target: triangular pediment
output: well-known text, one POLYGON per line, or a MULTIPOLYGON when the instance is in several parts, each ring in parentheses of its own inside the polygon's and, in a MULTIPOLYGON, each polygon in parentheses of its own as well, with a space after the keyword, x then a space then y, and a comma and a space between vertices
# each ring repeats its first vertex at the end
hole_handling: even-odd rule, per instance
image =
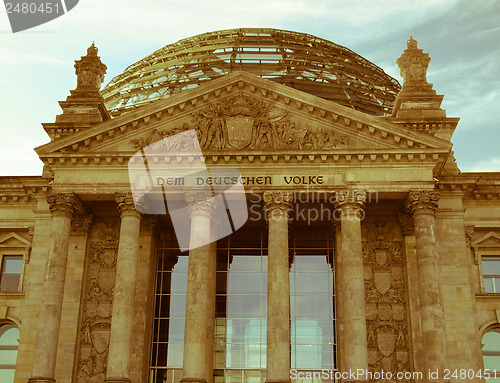
POLYGON ((477 249, 482 248, 500 248, 500 235, 497 234, 493 232, 490 232, 473 242, 471 244, 472 247, 477 249))
POLYGON ((11 233, 4 234, 1 238, 0 236, 0 248, 22 248, 29 249, 31 246, 31 242, 27 240, 19 235, 13 232, 9 232, 11 233))
POLYGON ((67 157, 86 155, 131 155, 141 148, 164 137, 189 129, 197 129, 201 146, 204 153, 237 154, 268 153, 312 153, 339 152, 356 154, 385 152, 431 153, 436 157, 450 151, 451 143, 428 134, 404 128, 389 121, 385 117, 372 116, 244 72, 236 72, 164 100, 160 100, 126 113, 116 118, 97 124, 86 130, 53 141, 35 149, 42 159, 55 155, 63 155, 67 157))

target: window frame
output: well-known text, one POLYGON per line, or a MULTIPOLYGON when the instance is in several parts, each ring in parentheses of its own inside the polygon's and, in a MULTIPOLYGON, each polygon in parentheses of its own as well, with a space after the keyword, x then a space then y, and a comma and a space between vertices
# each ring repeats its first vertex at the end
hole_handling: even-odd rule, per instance
MULTIPOLYGON (((487 356, 495 356, 499 358, 500 360, 500 349, 497 351, 486 351, 486 355, 485 353, 483 339, 486 334, 490 332, 496 332, 500 335, 500 325, 497 324, 489 327, 483 332, 481 338, 481 342, 482 358, 481 358, 483 365, 483 371, 485 371, 484 361, 484 357, 487 356)), ((489 379, 499 379, 500 377, 500 370, 488 370, 490 374, 491 375, 489 379), (496 374, 493 374, 493 371, 496 371, 496 374)))
POLYGON ((482 261, 488 258, 500 258, 500 235, 493 231, 490 231, 481 237, 471 243, 470 245, 473 250, 474 258, 474 262, 478 269, 478 273, 480 290, 480 294, 489 295, 494 295, 499 294, 500 296, 500 291, 495 293, 491 292, 486 292, 483 268, 482 261))
POLYGON ((7 257, 14 256, 21 257, 22 261, 22 264, 21 269, 19 275, 19 282, 17 288, 17 290, 4 290, 0 289, 0 293, 18 293, 22 291, 23 289, 23 284, 25 264, 25 255, 22 253, 18 251, 1 251, 0 254, 0 282, 2 278, 4 273, 3 271, 4 263, 4 258, 7 257))
POLYGON ((17 358, 19 354, 19 350, 20 330, 19 326, 17 324, 10 321, 3 321, 1 322, 0 323, 0 329, 5 326, 11 326, 10 328, 5 331, 1 332, 0 333, 0 338, 4 335, 6 331, 8 331, 13 328, 17 329, 19 332, 19 336, 18 343, 15 347, 15 345, 0 345, 0 350, 3 351, 8 351, 15 350, 16 352, 16 363, 12 365, 13 364, 0 364, 0 370, 12 370, 16 371, 17 362, 17 358))
POLYGON ((10 231, 0 238, 0 277, 3 271, 4 256, 22 256, 22 264, 18 287, 16 291, 8 291, 0 290, 0 294, 17 294, 24 291, 24 278, 26 265, 29 261, 32 242, 28 240, 20 235, 10 231), (12 240, 18 243, 9 243, 12 240))
MULTIPOLYGON (((486 286, 485 279, 492 278, 494 282, 496 278, 500 280, 500 274, 496 275, 497 274, 486 275, 484 274, 483 263, 485 261, 487 262, 493 260, 497 260, 500 264, 500 252, 496 251, 483 251, 480 255, 480 260, 479 264, 480 270, 480 277, 481 293, 486 294, 500 294, 500 291, 490 292, 486 291, 486 286)), ((495 284, 493 281, 493 288, 495 291, 495 284)))

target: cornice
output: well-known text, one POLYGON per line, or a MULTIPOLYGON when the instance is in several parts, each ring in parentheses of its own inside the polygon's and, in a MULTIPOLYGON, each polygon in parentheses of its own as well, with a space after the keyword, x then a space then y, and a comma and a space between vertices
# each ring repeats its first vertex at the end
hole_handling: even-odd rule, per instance
POLYGON ((462 173, 454 177, 445 177, 439 180, 438 187, 440 191, 451 192, 463 192, 465 200, 500 201, 500 173, 491 173, 485 172, 483 173, 462 173))
MULTIPOLYGON (((249 153, 243 153, 239 151, 206 151, 202 157, 205 164, 218 164, 231 163, 241 164, 264 163, 268 164, 277 163, 296 163, 311 164, 324 163, 367 165, 377 164, 381 165, 395 163, 411 166, 417 164, 434 164, 446 156, 447 151, 442 149, 374 149, 368 150, 361 148, 352 150, 306 151, 253 151, 249 153)), ((117 152, 113 153, 52 153, 41 156, 42 161, 52 167, 71 166, 81 165, 86 166, 113 166, 126 167, 128 162, 134 153, 117 152)), ((200 161, 199 157, 191 155, 175 154, 177 155, 158 157, 159 163, 178 163, 187 161, 191 162, 200 161)))
POLYGON ((49 185, 50 179, 39 177, 0 177, 0 204, 7 204, 11 205, 13 203, 33 203, 36 201, 36 197, 45 197, 49 185))
POLYGON ((327 123, 333 123, 339 128, 350 129, 351 135, 354 131, 360 137, 387 143, 394 147, 415 148, 451 148, 451 142, 430 135, 419 133, 391 122, 384 117, 375 117, 285 86, 250 74, 246 72, 235 72, 229 75, 163 100, 146 105, 116 118, 100 123, 88 129, 66 136, 35 149, 41 157, 46 154, 60 151, 77 152, 83 150, 87 150, 106 141, 131 132, 150 128, 157 122, 170 119, 179 114, 185 115, 194 112, 202 105, 206 105, 221 98, 243 92, 279 106, 285 107, 310 119, 317 119, 327 123))

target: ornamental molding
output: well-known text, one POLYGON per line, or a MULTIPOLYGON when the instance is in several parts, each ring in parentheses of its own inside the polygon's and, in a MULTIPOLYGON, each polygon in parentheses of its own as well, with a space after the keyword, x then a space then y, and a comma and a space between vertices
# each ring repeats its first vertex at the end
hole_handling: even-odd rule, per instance
MULTIPOLYGON (((300 147, 297 136, 305 135, 307 145, 303 144, 304 149, 324 146, 336 148, 342 145, 343 136, 355 137, 376 147, 414 149, 424 149, 439 148, 446 151, 450 149, 451 144, 444 140, 425 133, 416 132, 391 122, 387 118, 371 116, 273 82, 244 72, 235 72, 224 77, 212 81, 164 100, 157 101, 143 107, 139 113, 133 112, 126 113, 116 118, 99 123, 85 130, 62 137, 36 149, 43 161, 55 153, 63 153, 67 156, 89 152, 109 153, 108 147, 119 141, 128 141, 138 138, 137 132, 156 129, 159 133, 164 125, 172 121, 191 116, 196 120, 193 124, 199 123, 198 129, 204 129, 203 124, 209 122, 209 126, 204 128, 217 130, 216 126, 222 115, 227 126, 251 124, 250 118, 254 118, 253 125, 257 135, 253 137, 255 146, 264 145, 265 136, 258 142, 258 129, 268 129, 268 122, 283 136, 277 137, 283 145, 290 143, 289 139, 294 140, 291 144, 300 147), (326 137, 326 130, 320 132, 296 126, 290 138, 278 130, 288 123, 285 113, 280 117, 268 109, 269 105, 285 111, 303 121, 310 121, 312 126, 323 125, 336 131, 336 138, 326 137), (253 116, 244 102, 260 104, 260 116, 253 116), (240 101, 228 109, 221 100, 240 96, 240 101)), ((243 145, 250 147, 249 135, 233 135, 230 129, 223 144, 226 150, 231 144, 236 150, 243 145)), ((221 146, 217 141, 207 140, 209 146, 221 146)))

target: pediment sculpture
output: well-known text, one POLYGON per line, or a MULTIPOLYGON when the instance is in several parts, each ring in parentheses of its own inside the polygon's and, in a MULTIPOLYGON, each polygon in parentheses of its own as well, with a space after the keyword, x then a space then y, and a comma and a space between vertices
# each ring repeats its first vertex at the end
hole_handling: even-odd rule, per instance
POLYGON ((320 126, 312 127, 300 121, 295 121, 288 112, 256 98, 243 95, 238 95, 223 99, 210 105, 192 115, 192 124, 185 123, 180 127, 166 131, 153 130, 147 138, 140 137, 130 141, 135 148, 139 149, 159 140, 190 129, 196 129, 201 148, 207 150, 236 149, 243 150, 254 149, 287 150, 307 149, 314 150, 340 148, 347 148, 349 144, 349 138, 344 135, 339 135, 332 129, 326 129, 320 126))

